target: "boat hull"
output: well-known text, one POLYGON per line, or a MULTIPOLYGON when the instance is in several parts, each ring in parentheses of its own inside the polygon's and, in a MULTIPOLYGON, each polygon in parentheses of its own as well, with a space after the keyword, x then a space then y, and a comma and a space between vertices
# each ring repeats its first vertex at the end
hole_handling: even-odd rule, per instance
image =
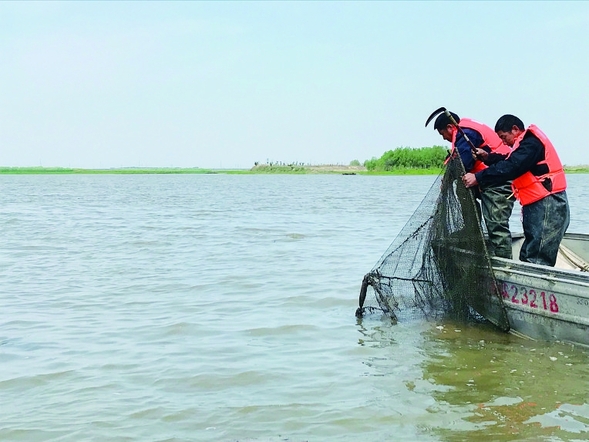
MULTIPOLYGON (((589 274, 583 267, 589 254, 589 235, 572 234, 565 236, 557 267, 550 267, 500 258, 491 258, 496 280, 500 288, 511 329, 514 333, 541 340, 566 342, 589 346, 589 274), (572 254, 575 258, 569 259, 572 254)), ((515 238, 514 243, 514 256, 518 256, 522 238, 515 238)))

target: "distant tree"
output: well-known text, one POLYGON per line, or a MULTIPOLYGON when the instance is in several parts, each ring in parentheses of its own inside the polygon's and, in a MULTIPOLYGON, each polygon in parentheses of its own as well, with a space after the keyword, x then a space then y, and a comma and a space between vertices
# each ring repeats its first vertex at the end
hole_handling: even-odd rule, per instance
POLYGON ((352 166, 358 166, 362 165, 360 163, 357 159, 353 160, 352 160, 349 165, 352 166))
POLYGON ((446 148, 439 146, 434 146, 432 147, 413 148, 405 147, 400 147, 393 150, 386 151, 380 158, 373 158, 364 162, 364 166, 370 171, 389 171, 401 169, 423 169, 438 168, 442 167, 447 154, 446 148))

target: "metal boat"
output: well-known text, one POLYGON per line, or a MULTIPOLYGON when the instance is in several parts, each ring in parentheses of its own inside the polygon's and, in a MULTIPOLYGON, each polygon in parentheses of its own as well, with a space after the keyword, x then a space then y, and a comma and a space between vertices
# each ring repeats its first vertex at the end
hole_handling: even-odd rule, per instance
MULTIPOLYGON (((534 339, 565 342, 589 346, 589 235, 572 233, 565 235, 560 247, 556 266, 551 267, 497 257, 491 259, 495 277, 500 288, 512 332, 534 339)), ((523 238, 522 234, 513 236, 513 256, 518 258, 523 238)))

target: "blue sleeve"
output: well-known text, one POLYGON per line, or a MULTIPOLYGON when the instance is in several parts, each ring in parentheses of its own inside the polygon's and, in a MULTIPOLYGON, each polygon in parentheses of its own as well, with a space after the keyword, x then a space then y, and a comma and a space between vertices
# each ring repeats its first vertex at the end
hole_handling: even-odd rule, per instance
MULTIPOLYGON (((474 160, 472 156, 472 150, 471 146, 459 130, 457 134, 455 142, 455 146, 461 158, 465 169, 468 173, 474 166, 474 160)), ((463 128, 463 130, 474 146, 478 147, 483 144, 483 139, 481 135, 476 131, 468 128, 463 128)))

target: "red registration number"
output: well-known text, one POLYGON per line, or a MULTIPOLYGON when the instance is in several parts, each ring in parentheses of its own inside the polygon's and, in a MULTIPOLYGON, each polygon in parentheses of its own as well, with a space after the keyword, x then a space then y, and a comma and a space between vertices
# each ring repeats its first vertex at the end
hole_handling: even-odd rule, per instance
POLYGON ((557 298, 554 293, 547 293, 543 291, 537 293, 537 291, 523 286, 517 286, 503 282, 502 295, 505 300, 514 304, 518 304, 527 306, 531 308, 539 309, 552 312, 553 313, 559 313, 559 308, 557 298))

